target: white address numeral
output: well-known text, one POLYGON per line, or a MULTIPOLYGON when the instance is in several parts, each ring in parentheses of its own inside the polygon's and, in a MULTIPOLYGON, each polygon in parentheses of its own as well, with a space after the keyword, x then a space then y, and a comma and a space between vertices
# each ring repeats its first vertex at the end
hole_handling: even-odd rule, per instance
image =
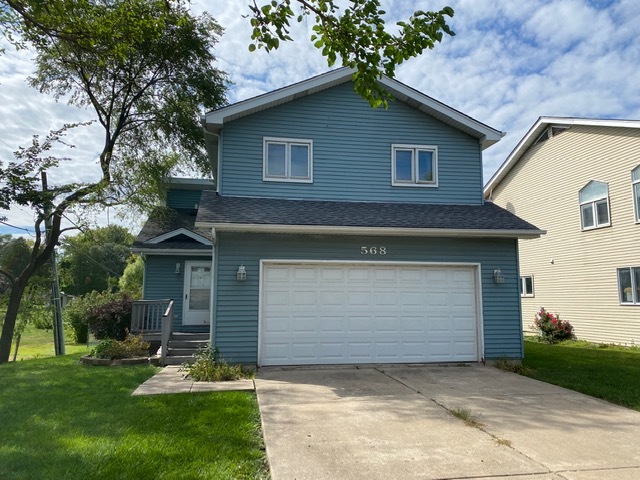
POLYGON ((387 254, 387 250, 385 246, 362 246, 360 251, 362 255, 385 255, 387 254))

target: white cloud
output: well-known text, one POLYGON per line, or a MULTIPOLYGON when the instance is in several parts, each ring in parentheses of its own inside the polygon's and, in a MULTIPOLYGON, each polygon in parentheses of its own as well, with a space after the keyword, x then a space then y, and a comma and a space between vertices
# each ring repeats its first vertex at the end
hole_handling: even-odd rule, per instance
MULTIPOLYGON (((393 21, 406 17, 415 9, 435 9, 450 3, 456 12, 451 24, 456 33, 456 37, 446 37, 435 49, 399 67, 397 76, 399 80, 493 127, 509 133, 503 140, 485 152, 485 179, 489 178, 540 115, 582 116, 612 118, 640 118, 640 49, 637 45, 637 26, 640 22, 640 3, 635 0, 602 1, 592 0, 537 0, 525 2, 509 0, 462 0, 440 1, 382 0, 382 6, 393 21)), ((215 51, 222 69, 228 72, 233 85, 227 97, 232 102, 248 98, 328 70, 325 60, 308 40, 311 33, 309 22, 293 23, 291 31, 296 40, 271 53, 248 51, 251 33, 246 2, 235 0, 202 0, 192 3, 193 12, 207 11, 226 29, 215 51)), ((15 52, 9 48, 0 62, 0 158, 5 158, 18 145, 26 145, 34 133, 42 134, 65 123, 87 119, 88 113, 53 101, 27 86, 25 80, 32 68, 29 52, 15 52)), ((51 175, 53 179, 90 179, 96 172, 97 143, 91 140, 98 130, 92 127, 73 133, 69 139, 79 147, 73 152, 74 161, 51 175)), ((11 211, 12 223, 29 222, 24 213, 11 211)))

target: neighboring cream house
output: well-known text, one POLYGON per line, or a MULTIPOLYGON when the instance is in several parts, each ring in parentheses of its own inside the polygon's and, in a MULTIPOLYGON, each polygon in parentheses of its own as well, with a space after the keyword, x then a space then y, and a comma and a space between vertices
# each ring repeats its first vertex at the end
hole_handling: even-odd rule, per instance
POLYGON ((529 330, 538 308, 542 306, 572 323, 578 338, 596 342, 632 344, 640 344, 640 121, 540 117, 486 185, 484 191, 485 198, 548 232, 540 238, 519 241, 520 275, 523 328, 529 330))

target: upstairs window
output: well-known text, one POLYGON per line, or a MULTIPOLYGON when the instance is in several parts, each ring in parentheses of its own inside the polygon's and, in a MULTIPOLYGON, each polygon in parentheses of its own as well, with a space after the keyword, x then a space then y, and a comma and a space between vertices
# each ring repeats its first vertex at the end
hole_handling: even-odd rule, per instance
POLYGON ((263 180, 270 181, 312 183, 312 178, 313 164, 312 159, 313 155, 312 140, 307 140, 272 138, 265 138, 263 149, 263 180))
POLYGON ((520 291, 521 297, 534 297, 534 284, 532 275, 526 276, 520 276, 520 291))
POLYGON ((618 268, 619 300, 621 304, 625 304, 640 305, 640 267, 618 268))
POLYGON ((640 165, 632 171, 632 178, 633 194, 635 210, 635 219, 637 223, 640 223, 640 165))
POLYGON ((583 230, 593 229, 608 226, 610 225, 610 218, 608 192, 608 184, 598 181, 590 181, 579 193, 579 197, 581 216, 581 225, 583 230))
POLYGON ((437 146, 392 145, 392 186, 408 186, 431 187, 437 186, 437 146))

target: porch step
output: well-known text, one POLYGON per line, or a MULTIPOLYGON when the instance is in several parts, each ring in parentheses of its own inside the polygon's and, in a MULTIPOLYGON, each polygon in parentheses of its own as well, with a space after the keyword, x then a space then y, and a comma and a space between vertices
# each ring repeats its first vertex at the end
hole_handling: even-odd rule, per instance
POLYGON ((165 366, 170 365, 181 365, 185 363, 188 363, 193 362, 193 356, 166 356, 165 359, 164 364, 165 366))
POLYGON ((206 347, 209 341, 209 333, 186 333, 176 332, 171 335, 168 344, 167 353, 165 359, 165 365, 180 365, 194 360, 193 354, 200 348, 206 347))

